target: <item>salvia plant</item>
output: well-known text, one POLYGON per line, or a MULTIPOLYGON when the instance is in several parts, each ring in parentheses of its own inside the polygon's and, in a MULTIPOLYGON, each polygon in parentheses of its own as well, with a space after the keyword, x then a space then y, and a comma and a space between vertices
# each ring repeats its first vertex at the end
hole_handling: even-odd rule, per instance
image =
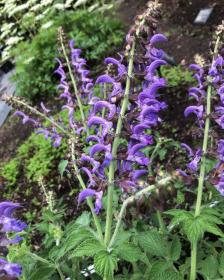
MULTIPOLYGON (((195 280, 200 269, 197 263, 197 249, 206 231, 222 238, 223 234, 219 226, 222 222, 219 211, 214 209, 214 205, 202 205, 202 198, 205 181, 209 181, 223 196, 224 180, 223 165, 224 141, 219 130, 224 128, 223 107, 224 98, 223 71, 224 59, 220 50, 223 27, 218 28, 211 64, 202 66, 194 64, 189 65, 198 84, 188 89, 192 104, 185 109, 184 114, 186 118, 191 116, 195 118, 195 125, 192 129, 192 143, 182 143, 181 145, 190 161, 185 170, 179 169, 172 173, 159 171, 154 164, 155 154, 162 140, 157 138, 155 133, 162 121, 161 110, 165 114, 168 109, 160 94, 166 85, 166 80, 158 75, 158 68, 166 63, 163 50, 158 48, 158 44, 166 42, 167 38, 162 34, 156 33, 156 24, 160 16, 160 4, 156 1, 149 2, 146 11, 137 17, 135 23, 127 34, 125 51, 117 59, 109 57, 104 60, 107 65, 106 72, 93 81, 86 66, 86 60, 81 57, 81 50, 75 48, 74 40, 67 43, 63 30, 59 29, 59 39, 61 57, 57 58, 58 66, 56 72, 60 77, 58 88, 62 102, 62 110, 68 113, 66 121, 60 114, 54 114, 42 103, 38 109, 15 97, 4 98, 15 107, 24 108, 16 111, 15 115, 20 116, 24 124, 29 123, 33 125, 37 134, 41 134, 57 148, 63 141, 67 141, 70 152, 70 161, 66 167, 73 170, 75 180, 81 189, 77 198, 78 207, 86 201, 90 209, 93 219, 92 225, 78 226, 74 222, 74 231, 57 241, 57 246, 61 244, 63 249, 59 252, 54 247, 50 257, 59 263, 60 258, 70 252, 70 259, 87 257, 87 264, 94 263, 94 271, 105 280, 116 279, 128 279, 128 271, 125 278, 115 276, 115 272, 127 262, 132 264, 132 271, 137 272, 135 279, 186 279, 195 280), (173 217, 167 230, 161 217, 158 213, 161 232, 148 228, 149 231, 139 233, 133 230, 126 230, 123 219, 129 205, 147 196, 160 187, 168 185, 181 179, 188 185, 198 181, 196 204, 193 210, 172 209, 165 213, 173 217), (189 241, 191 248, 191 258, 184 263, 180 260, 181 256, 186 258, 186 254, 181 254, 181 245, 179 236, 175 232, 177 225, 189 241), (210 157, 215 163, 214 168, 207 169, 207 164, 210 157), (202 146, 195 147, 194 140, 202 137, 202 146), (116 194, 120 194, 119 205, 115 203, 116 194)), ((57 267, 60 278, 65 279, 67 273, 60 270, 57 267)))

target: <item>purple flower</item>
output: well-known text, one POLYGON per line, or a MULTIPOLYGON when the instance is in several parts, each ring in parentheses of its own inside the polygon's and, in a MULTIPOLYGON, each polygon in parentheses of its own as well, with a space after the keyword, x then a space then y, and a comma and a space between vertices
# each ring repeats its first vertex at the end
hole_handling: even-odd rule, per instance
POLYGON ((149 87, 145 89, 140 93, 138 98, 141 104, 144 100, 144 99, 149 98, 154 99, 156 96, 157 91, 161 88, 165 86, 165 83, 160 81, 155 81, 157 82, 152 83, 149 87))
POLYGON ((188 151, 188 156, 191 157, 193 157, 194 154, 191 148, 189 148, 191 147, 184 143, 181 143, 181 147, 186 149, 187 153, 188 151))
POLYGON ((163 65, 166 65, 167 63, 167 62, 163 60, 158 59, 154 61, 148 66, 146 68, 147 75, 145 77, 146 80, 151 81, 153 82, 153 78, 155 74, 155 72, 157 69, 159 67, 163 65))
POLYGON ((4 259, 0 259, 0 277, 3 277, 5 275, 10 277, 14 277, 16 278, 21 276, 22 272, 22 267, 19 265, 14 263, 10 263, 8 262, 4 259))
POLYGON ((155 45, 157 43, 164 42, 168 41, 167 37, 165 35, 161 34, 156 34, 152 36, 150 40, 150 44, 153 45, 155 45))
POLYGON ((88 120, 88 126, 90 127, 94 125, 98 126, 101 125, 102 127, 102 134, 103 138, 107 135, 109 131, 112 127, 112 122, 109 122, 104 119, 105 118, 99 117, 94 116, 92 117, 88 120))
POLYGON ((184 116, 187 117, 190 115, 188 114, 192 114, 192 113, 196 115, 198 119, 202 119, 203 113, 203 105, 199 105, 201 106, 190 106, 186 108, 184 112, 184 116))
POLYGON ((94 197, 95 195, 95 208, 94 210, 96 214, 99 214, 100 209, 101 211, 102 205, 102 201, 103 191, 100 191, 98 192, 92 189, 87 189, 89 188, 85 189, 81 192, 80 193, 78 199, 78 204, 80 204, 88 197, 94 197))
POLYGON ((201 159, 202 154, 202 150, 200 149, 198 149, 195 154, 195 157, 194 158, 187 166, 191 171, 196 172, 198 168, 198 165, 201 159))
POLYGON ((148 174, 148 170, 144 169, 140 169, 142 170, 134 170, 131 174, 133 182, 134 181, 138 180, 139 178, 148 174))
POLYGON ((17 111, 13 114, 16 116, 21 116, 23 118, 22 123, 25 124, 29 122, 36 126, 38 125, 38 122, 32 118, 31 118, 27 115, 24 113, 20 111, 17 111))
POLYGON ((159 116, 158 118, 158 113, 159 109, 154 106, 150 106, 144 105, 140 114, 139 119, 141 122, 142 123, 150 126, 154 126, 157 125, 158 121, 160 121, 159 116))
POLYGON ((87 168, 86 167, 82 167, 81 170, 84 171, 87 176, 88 176, 89 180, 88 188, 89 188, 96 185, 96 183, 93 178, 91 171, 87 168))
POLYGON ((218 183, 218 184, 215 185, 215 187, 223 197, 224 195, 224 174, 221 174, 221 177, 218 183))
POLYGON ((44 104, 45 103, 41 102, 40 105, 42 109, 44 112, 44 113, 48 114, 51 110, 47 109, 44 104))
POLYGON ((113 58, 110 57, 105 59, 105 63, 109 64, 113 64, 117 66, 118 72, 118 76, 117 78, 119 79, 123 77, 123 76, 127 74, 126 67, 122 64, 121 63, 121 62, 113 58))
POLYGON ((113 104, 108 103, 110 102, 104 101, 99 101, 94 104, 94 108, 93 112, 95 115, 98 111, 102 111, 103 108, 107 108, 109 110, 108 117, 109 120, 113 118, 116 112, 116 106, 113 104))

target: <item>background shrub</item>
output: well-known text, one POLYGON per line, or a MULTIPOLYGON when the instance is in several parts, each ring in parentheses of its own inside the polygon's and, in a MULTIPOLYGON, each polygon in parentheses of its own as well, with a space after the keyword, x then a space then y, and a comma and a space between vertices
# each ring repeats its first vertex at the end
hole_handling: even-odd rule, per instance
POLYGON ((98 11, 90 14, 86 11, 79 11, 77 12, 69 12, 63 13, 55 20, 53 25, 49 28, 43 29, 29 42, 23 42, 13 51, 16 58, 16 72, 14 79, 17 85, 16 94, 31 100, 35 101, 40 98, 45 98, 54 93, 55 91, 56 78, 53 73, 56 66, 56 62, 54 59, 58 56, 57 49, 57 30, 59 26, 63 27, 69 39, 75 39, 77 47, 83 49, 83 56, 88 60, 90 65, 96 64, 104 58, 107 54, 111 52, 120 45, 123 39, 123 35, 122 26, 120 22, 104 15, 98 11))

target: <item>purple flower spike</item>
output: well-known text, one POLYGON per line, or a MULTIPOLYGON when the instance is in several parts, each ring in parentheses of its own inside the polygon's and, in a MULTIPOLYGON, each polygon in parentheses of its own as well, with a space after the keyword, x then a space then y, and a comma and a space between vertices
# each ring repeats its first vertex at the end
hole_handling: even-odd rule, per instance
POLYGON ((22 267, 19 265, 14 263, 10 263, 8 262, 4 259, 0 259, 0 277, 4 276, 5 275, 10 277, 14 277, 16 278, 21 276, 22 272, 22 267))
POLYGON ((190 106, 185 109, 184 114, 185 117, 188 117, 188 115, 193 113, 194 114, 196 115, 198 119, 202 119, 203 113, 203 105, 199 105, 201 106, 190 106))
POLYGON ((156 34, 152 36, 150 40, 150 44, 152 45, 156 45, 154 44, 162 42, 167 42, 168 40, 166 36, 162 34, 156 34))

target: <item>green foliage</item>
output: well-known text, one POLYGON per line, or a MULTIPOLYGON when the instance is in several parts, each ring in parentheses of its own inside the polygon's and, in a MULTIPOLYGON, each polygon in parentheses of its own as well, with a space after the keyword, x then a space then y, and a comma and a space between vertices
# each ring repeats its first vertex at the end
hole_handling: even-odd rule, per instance
POLYGON ((23 42, 15 49, 13 53, 16 57, 16 72, 14 79, 17 85, 16 94, 32 100, 36 100, 39 98, 45 98, 55 93, 56 90, 57 78, 53 73, 56 67, 56 63, 55 58, 59 56, 57 49, 57 31, 59 26, 63 27, 69 39, 75 39, 76 47, 83 49, 83 56, 91 63, 97 63, 103 59, 107 53, 113 51, 123 41, 123 33, 121 23, 116 20, 106 16, 99 12, 95 12, 90 15, 87 11, 80 11, 76 12, 71 12, 61 13, 56 19, 50 28, 41 30, 30 42, 23 42))
POLYGON ((208 232, 220 237, 223 237, 224 235, 221 230, 218 226, 219 225, 223 224, 222 218, 221 220, 220 217, 220 213, 214 209, 210 208, 203 208, 199 216, 194 217, 194 213, 183 210, 179 210, 173 209, 166 212, 168 214, 174 217, 172 219, 170 224, 170 228, 172 228, 177 225, 180 225, 187 237, 189 241, 193 243, 199 240, 203 237, 205 232, 208 232))
POLYGON ((42 135, 37 135, 33 133, 18 149, 17 153, 14 159, 10 161, 1 168, 0 173, 8 182, 11 186, 15 184, 19 176, 23 174, 28 181, 33 181, 37 182, 42 177, 47 177, 50 173, 55 165, 63 156, 66 150, 65 144, 63 144, 57 149, 53 147, 50 142, 45 139, 42 135))
POLYGON ((109 279, 113 280, 114 271, 118 270, 117 269, 117 259, 116 255, 112 252, 101 250, 95 255, 94 260, 94 267, 96 271, 100 276, 105 277, 109 279))
POLYGON ((152 230, 154 231, 145 232, 139 235, 138 240, 141 247, 144 250, 150 254, 156 256, 160 257, 167 256, 168 252, 168 249, 167 244, 162 235, 159 234, 159 232, 152 230))
POLYGON ((168 86, 170 87, 174 87, 179 85, 188 84, 194 84, 195 82, 194 77, 193 79, 192 74, 189 70, 185 69, 180 65, 174 67, 164 66, 161 67, 161 71, 162 77, 164 77, 167 81, 168 86))
POLYGON ((20 42, 28 38, 32 38, 36 34, 39 29, 46 29, 50 27, 54 22, 54 18, 56 18, 63 12, 64 14, 67 10, 72 8, 75 9, 82 7, 89 7, 89 12, 97 9, 101 9, 101 11, 111 8, 113 6, 109 4, 102 4, 100 0, 77 0, 68 0, 64 1, 56 0, 39 0, 41 1, 34 0, 20 1, 19 4, 17 0, 1 0, 0 13, 1 24, 0 35, 0 44, 4 46, 4 50, 1 54, 2 60, 7 59, 10 55, 10 50, 14 47, 20 42))

